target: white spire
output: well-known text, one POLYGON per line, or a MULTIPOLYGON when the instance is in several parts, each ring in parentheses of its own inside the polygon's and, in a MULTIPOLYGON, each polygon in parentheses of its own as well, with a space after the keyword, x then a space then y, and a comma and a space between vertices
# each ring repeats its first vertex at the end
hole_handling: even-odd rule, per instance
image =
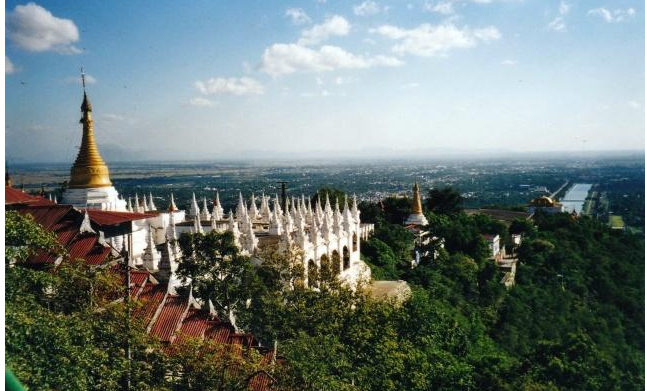
POLYGON ((253 253, 258 243, 258 239, 255 236, 253 229, 253 225, 248 215, 247 218, 248 220, 246 226, 246 231, 244 237, 244 243, 243 247, 249 254, 253 253))
POLYGON ((333 214, 333 232, 338 236, 342 228, 342 220, 343 218, 340 211, 338 199, 335 204, 335 208, 333 214))
MULTIPOLYGON (((169 216, 169 225, 167 228, 167 241, 176 241, 177 239, 177 233, 174 218, 174 213, 170 211, 169 216)), ((173 203, 173 199, 171 197, 171 203, 173 203)))
POLYGON ((283 230, 281 234, 281 235, 279 243, 279 250, 284 252, 289 250, 292 245, 293 241, 290 232, 286 230, 283 230))
POLYGON ((224 216, 224 211, 220 203, 219 197, 219 193, 217 191, 215 197, 213 204, 212 214, 214 215, 217 220, 222 220, 224 216))
POLYGON ((58 204, 57 198, 55 194, 54 197, 53 202, 56 204, 58 204))
POLYGON ((314 214, 311 205, 310 199, 307 199, 306 213, 305 218, 306 216, 306 223, 309 225, 313 225, 314 223, 314 214))
POLYGON ((178 209, 174 201, 174 196, 172 192, 171 194, 170 201, 168 209, 170 212, 177 211, 178 209))
POLYGON ((217 223, 220 219, 218 215, 217 214, 218 212, 216 206, 215 208, 215 205, 213 209, 215 213, 212 213, 211 216, 211 226, 213 230, 217 230, 217 223))
POLYGON ((158 270, 159 266, 159 262, 161 258, 161 255, 157 249, 154 241, 152 229, 153 229, 149 224, 147 239, 147 246, 142 257, 144 267, 150 271, 158 270))
POLYGON ((131 197, 128 197, 128 199, 127 208, 128 212, 134 212, 133 207, 132 209, 131 197))
POLYGON ((292 199, 290 206, 290 215, 291 213, 293 220, 296 216, 296 210, 295 203, 296 205, 295 199, 293 196, 292 199))
POLYGON ((259 218, 259 213, 256 204, 254 193, 252 193, 250 199, 250 204, 248 210, 248 214, 251 220, 255 220, 259 218))
MULTIPOLYGON (((284 216, 283 221, 284 219, 284 229, 289 232, 292 232, 294 229, 294 224, 293 219, 291 213, 285 213, 284 216)), ((287 204, 286 207, 287 209, 287 204)))
MULTIPOLYGON (((283 231, 283 225, 281 221, 281 217, 277 214, 279 213, 271 212, 271 216, 269 230, 269 234, 272 235, 281 235, 283 231)), ((276 211, 276 206, 275 209, 276 211)))
POLYGON ((348 201, 346 196, 345 195, 344 202, 344 207, 342 215, 343 219, 342 221, 344 230, 350 232, 352 227, 354 223, 352 213, 349 208, 348 205, 348 201))
POLYGON ((281 214, 282 216, 283 212, 281 208, 281 204, 278 195, 275 195, 274 206, 274 212, 277 213, 277 211, 280 216, 281 214))
POLYGON ((234 237, 234 242, 237 247, 240 247, 240 244, 239 239, 241 234, 238 227, 238 222, 234 220, 234 215, 233 211, 230 210, 229 217, 229 231, 231 231, 234 237))
POLYGON ((200 212, 196 199, 195 193, 192 194, 192 199, 189 212, 189 215, 194 216, 198 216, 200 212))
POLYGON ((269 200, 268 202, 269 197, 266 197, 262 192, 261 199, 261 212, 260 210, 261 215, 261 219, 264 221, 270 221, 272 213, 271 212, 269 205, 269 200))
POLYGON ((83 234, 85 233, 96 234, 96 232, 92 229, 91 224, 91 223, 87 209, 86 208, 84 215, 84 217, 79 229, 79 233, 83 234))
POLYGON ((316 205, 316 214, 319 219, 320 221, 324 213, 322 208, 320 196, 318 194, 316 205))
POLYGON ((311 243, 316 246, 319 242, 319 233, 318 229, 317 224, 312 224, 310 225, 309 238, 311 243))
POLYGON ((331 206, 328 193, 326 193, 325 202, 325 206, 324 211, 327 216, 332 217, 333 212, 331 206))
POLYGON ((353 195, 352 214, 354 219, 356 223, 359 223, 360 221, 360 212, 357 205, 357 198, 355 194, 353 195))
POLYGON ((52 201, 52 196, 50 192, 48 195, 48 200, 51 201, 52 201))
POLYGON ((135 199, 135 212, 140 213, 142 213, 143 212, 139 201, 138 195, 136 192, 135 199))
POLYGON ((326 215, 324 215, 322 220, 323 220, 321 228, 322 237, 326 242, 330 242, 332 232, 329 221, 331 219, 326 215))
POLYGON ((145 212, 150 210, 148 205, 147 202, 145 194, 143 196, 143 211, 145 212))
POLYGON ((157 209, 153 201, 152 191, 151 193, 150 191, 149 196, 149 205, 148 205, 150 210, 152 211, 156 211, 157 209))
POLYGON ((195 233, 204 234, 204 229, 203 231, 201 221, 199 215, 198 215, 194 217, 194 225, 195 233))
POLYGON ((239 200, 238 204, 236 208, 236 217, 239 222, 241 221, 246 214, 246 209, 244 200, 241 192, 239 192, 239 200))
POLYGON ((202 220, 209 220, 211 219, 211 215, 210 214, 207 206, 207 202, 206 197, 203 197, 203 205, 202 209, 200 213, 200 216, 202 220))

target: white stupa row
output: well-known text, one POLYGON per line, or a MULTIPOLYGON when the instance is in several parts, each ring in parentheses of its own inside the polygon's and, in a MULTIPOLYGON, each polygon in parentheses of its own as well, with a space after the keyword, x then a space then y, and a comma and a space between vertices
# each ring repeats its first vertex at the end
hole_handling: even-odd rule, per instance
POLYGON ((176 240, 182 233, 207 233, 213 230, 220 232, 231 231, 236 244, 243 254, 254 256, 268 244, 278 245, 280 250, 295 249, 301 255, 305 271, 321 267, 322 262, 339 262, 334 269, 339 271, 340 279, 353 283, 370 279, 370 269, 360 259, 360 240, 367 239, 373 229, 373 224, 361 224, 356 196, 349 202, 346 198, 341 206, 336 201, 333 207, 328 197, 313 203, 304 196, 286 199, 286 207, 283 211, 278 195, 273 198, 263 195, 257 197, 251 195, 247 204, 241 193, 235 210, 225 214, 217 192, 212 203, 203 197, 200 204, 194 193, 191 200, 188 213, 177 208, 174 195, 170 194, 170 202, 167 208, 157 209, 153 195, 128 197, 126 211, 134 213, 151 213, 149 217, 133 222, 132 247, 132 256, 135 264, 156 273, 161 273, 173 281, 181 254, 176 240))

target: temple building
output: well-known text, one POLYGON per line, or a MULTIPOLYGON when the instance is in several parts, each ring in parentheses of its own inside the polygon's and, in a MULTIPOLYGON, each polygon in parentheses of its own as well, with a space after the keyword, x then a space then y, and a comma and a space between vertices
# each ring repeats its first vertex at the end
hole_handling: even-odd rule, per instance
POLYGON ((529 204, 527 208, 527 213, 533 214, 539 211, 549 214, 559 213, 564 212, 564 206, 557 201, 547 196, 542 196, 532 200, 529 204))
POLYGON ((155 205, 153 194, 123 198, 112 185, 108 167, 102 158, 95 140, 91 105, 84 86, 83 102, 81 106, 83 131, 82 140, 78 155, 72 167, 68 189, 64 191, 61 203, 88 212, 91 219, 101 218, 122 220, 127 229, 118 230, 108 229, 100 233, 103 242, 117 252, 127 248, 132 266, 152 273, 156 278, 168 282, 169 290, 173 291, 180 283, 175 273, 182 254, 176 240, 183 233, 207 233, 213 230, 220 232, 231 231, 242 253, 254 257, 266 246, 277 246, 282 251, 296 249, 301 255, 306 276, 315 272, 325 264, 330 265, 342 281, 355 286, 361 281, 371 281, 370 269, 360 258, 360 241, 368 239, 374 225, 361 223, 356 197, 333 206, 328 198, 311 203, 310 199, 305 197, 279 200, 277 195, 273 200, 263 194, 259 198, 252 194, 247 203, 241 193, 235 211, 224 212, 217 192, 209 203, 205 197, 200 200, 194 193, 188 211, 181 210, 176 206, 174 194, 170 194, 170 201, 167 207, 159 208, 155 205))

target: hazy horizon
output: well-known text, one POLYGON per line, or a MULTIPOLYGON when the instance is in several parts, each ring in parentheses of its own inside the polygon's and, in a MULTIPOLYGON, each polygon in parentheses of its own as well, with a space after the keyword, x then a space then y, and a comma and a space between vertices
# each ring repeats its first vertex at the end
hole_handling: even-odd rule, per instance
MULTIPOLYGON (((158 159, 154 158, 130 159, 121 159, 114 156, 103 154, 104 160, 109 164, 126 164, 130 163, 155 164, 189 164, 240 163, 285 164, 294 165, 318 163, 323 164, 343 164, 357 162, 419 161, 424 162, 453 162, 457 160, 465 161, 520 160, 543 160, 604 159, 645 159, 645 150, 551 151, 535 151, 531 152, 482 150, 447 151, 430 155, 424 154, 422 149, 416 153, 403 153, 393 149, 391 154, 382 153, 377 155, 372 152, 362 155, 355 152, 342 151, 332 156, 327 152, 295 154, 275 151, 267 151, 262 155, 254 151, 242 151, 239 156, 225 156, 197 159, 175 158, 158 159)), ((10 166, 20 166, 52 164, 61 165, 72 165, 74 158, 68 161, 56 160, 21 160, 8 158, 6 163, 10 166)))

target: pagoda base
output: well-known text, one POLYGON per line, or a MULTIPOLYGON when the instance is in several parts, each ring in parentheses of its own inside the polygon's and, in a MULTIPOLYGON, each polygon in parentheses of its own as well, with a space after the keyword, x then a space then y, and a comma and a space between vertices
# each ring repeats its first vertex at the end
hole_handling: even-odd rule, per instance
POLYGON ((426 218, 423 214, 410 214, 404 224, 407 225, 413 225, 424 226, 428 225, 428 222, 426 218))
POLYGON ((127 204, 125 200, 120 199, 117 190, 112 186, 106 186, 108 187, 88 188, 75 188, 67 189, 63 194, 62 204, 69 204, 79 208, 84 208, 117 211, 127 211, 127 204))

